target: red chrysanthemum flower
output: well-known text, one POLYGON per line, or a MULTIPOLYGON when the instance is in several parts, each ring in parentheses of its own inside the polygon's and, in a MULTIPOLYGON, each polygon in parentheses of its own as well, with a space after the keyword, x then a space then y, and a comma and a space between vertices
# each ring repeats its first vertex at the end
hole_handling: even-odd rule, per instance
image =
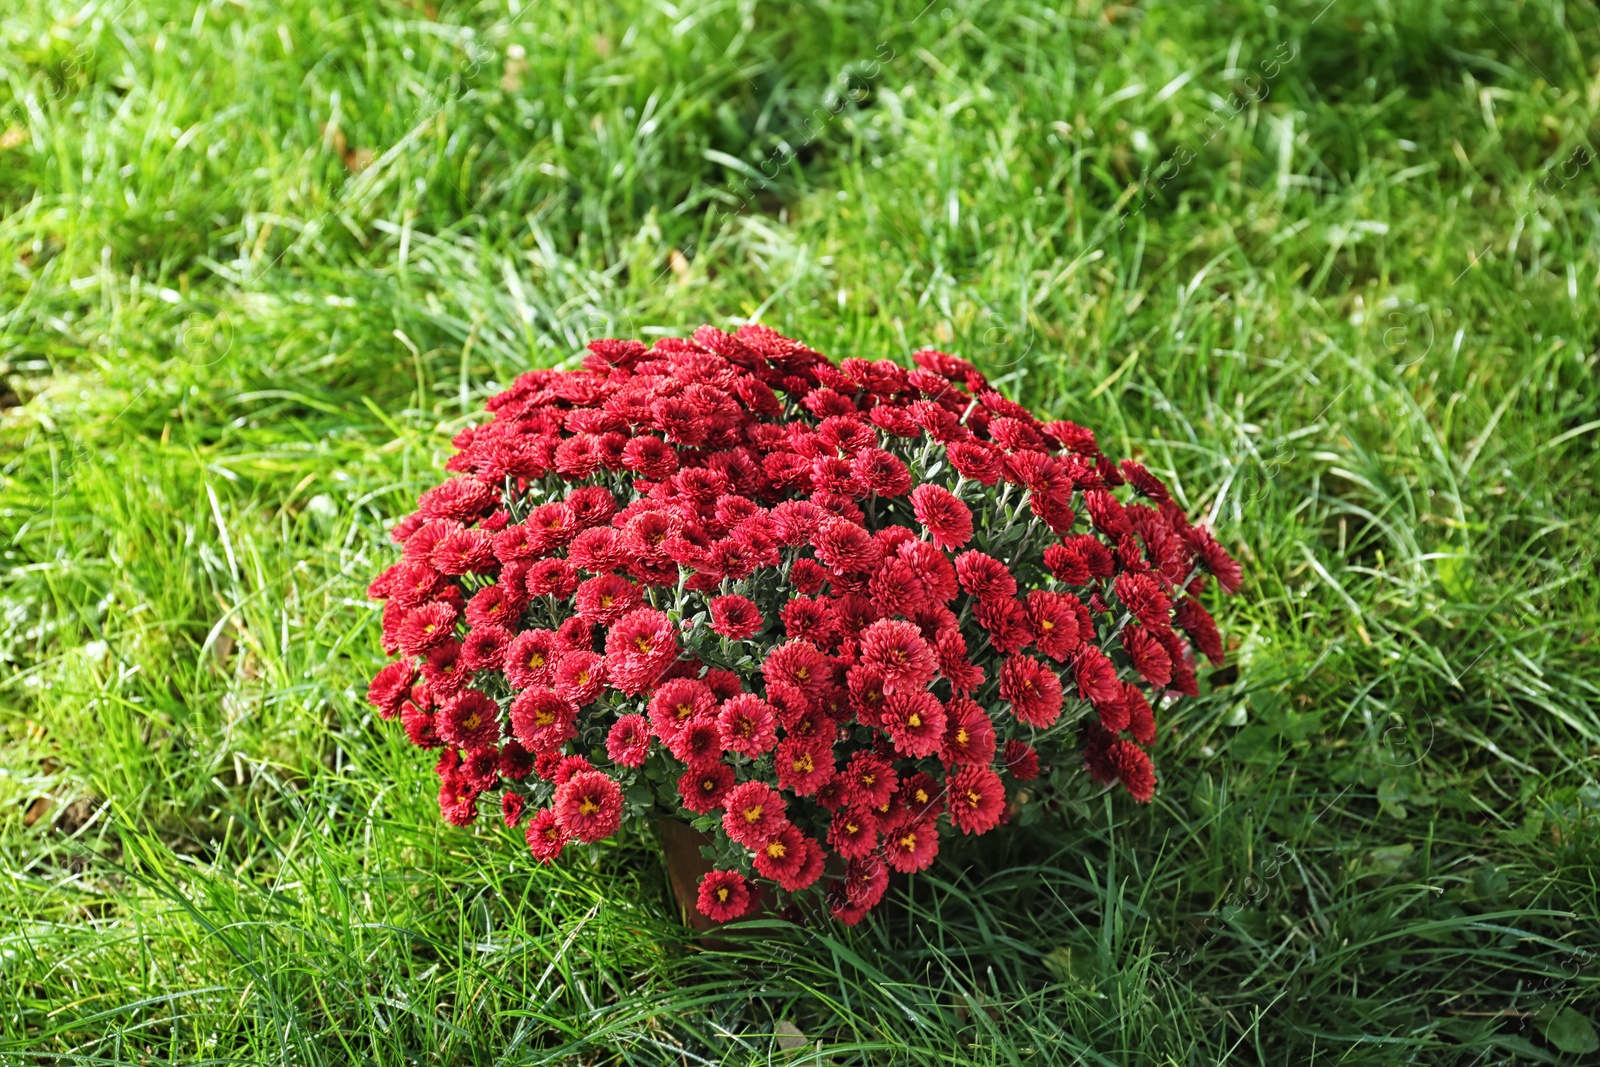
POLYGON ((676 452, 662 439, 647 434, 630 440, 623 450, 622 460, 624 468, 648 479, 660 480, 669 476, 677 469, 678 463, 676 452))
POLYGON ((488 791, 499 786, 499 752, 494 746, 470 750, 461 761, 458 772, 475 788, 482 791, 488 791))
POLYGON ((747 781, 736 786, 727 793, 723 802, 726 812, 723 819, 723 829, 732 840, 753 850, 771 839, 788 824, 785 817, 786 804, 781 795, 766 784, 756 781, 747 781))
POLYGON ((578 617, 597 625, 608 626, 642 605, 643 599, 638 586, 624 577, 613 574, 604 574, 584 581, 577 586, 574 604, 578 617))
POLYGON ((806 596, 813 596, 820 592, 829 579, 829 573, 812 559, 799 559, 792 565, 790 572, 790 579, 797 591, 806 596))
POLYGON ((1007 741, 1004 750, 1004 763, 1011 774, 1020 781, 1038 778, 1040 766, 1037 752, 1029 745, 1018 738, 1007 741))
POLYGON ((571 597, 580 584, 576 568, 566 559, 544 559, 534 563, 527 569, 524 580, 524 587, 528 595, 535 597, 548 596, 561 600, 571 597))
POLYGON ((734 773, 732 767, 720 762, 705 766, 688 768, 679 778, 676 784, 683 807, 697 814, 707 814, 721 807, 729 791, 734 786, 734 773))
POLYGON ((461 827, 470 824, 477 816, 477 801, 482 792, 470 783, 466 777, 455 771, 442 776, 438 799, 442 816, 450 825, 461 827))
POLYGON ((619 786, 612 778, 599 771, 585 771, 574 775, 556 789, 552 804, 558 824, 575 839, 584 842, 594 842, 610 836, 620 828, 622 815, 622 794, 619 786))
POLYGON ((605 684, 605 661, 600 655, 587 651, 571 651, 561 656, 554 671, 554 689, 560 696, 575 708, 580 708, 593 702, 602 692, 605 684))
POLYGON ((892 740, 897 753, 914 758, 930 756, 938 752, 942 745, 945 725, 944 707, 932 694, 924 691, 892 693, 885 699, 879 723, 892 740))
POLYGON ((367 699, 383 719, 392 719, 399 715, 402 706, 416 677, 416 670, 409 661, 400 660, 389 664, 382 668, 373 679, 368 690, 367 699))
POLYGON ((818 559, 836 574, 871 572, 881 561, 881 551, 869 533, 858 524, 842 518, 828 518, 819 525, 815 533, 813 543, 818 559))
POLYGON ((478 625, 471 630, 463 644, 460 656, 461 665, 468 671, 489 670, 498 670, 503 667, 505 655, 514 636, 502 627, 491 625, 478 625))
POLYGON ((1096 645, 1085 644, 1080 646, 1073 658, 1075 681, 1081 697, 1090 701, 1096 706, 1120 702, 1121 690, 1115 668, 1096 645))
POLYGON ((883 497, 897 497, 905 494, 911 487, 911 475, 904 462, 889 452, 876 448, 868 448, 856 454, 850 464, 851 473, 854 479, 874 494, 883 497))
POLYGON ((951 775, 947 787, 947 804, 952 823, 965 834, 983 834, 997 826, 1005 810, 1004 787, 999 777, 988 766, 962 766, 951 775))
POLYGON ((608 675, 614 687, 625 695, 637 695, 656 682, 677 656, 678 650, 672 625, 665 613, 649 608, 640 608, 619 620, 606 635, 605 645, 608 675))
POLYGON ((558 760, 549 779, 558 787, 567 783, 574 776, 578 774, 596 770, 586 757, 578 755, 564 755, 558 760))
POLYGON ((795 879, 805 866, 808 855, 806 847, 808 839, 803 836, 800 830, 791 825, 783 828, 768 841, 754 849, 754 867, 761 876, 777 881, 786 891, 796 888, 795 879))
POLYGON ((976 702, 964 696, 956 696, 946 703, 946 726, 940 757, 947 765, 987 765, 992 761, 996 748, 996 738, 992 721, 976 702))
POLYGON ((884 852, 887 863, 895 870, 905 874, 926 870, 932 863, 938 852, 938 835, 936 825, 932 819, 904 821, 883 834, 884 852))
POLYGON ((935 649, 940 672, 950 684, 954 693, 969 694, 982 685, 986 675, 985 669, 971 662, 964 637, 957 628, 951 627, 940 631, 935 643, 935 649))
POLYGON ((1170 599, 1151 575, 1125 572, 1118 575, 1113 583, 1113 589, 1118 599, 1129 612, 1147 626, 1157 629, 1169 628, 1170 599))
POLYGON ((729 922, 742 917, 750 911, 754 902, 752 887, 745 877, 734 871, 712 870, 702 877, 697 894, 697 907, 700 912, 716 922, 729 922))
POLYGON ((433 713, 410 701, 405 701, 402 705, 400 717, 408 738, 413 744, 426 749, 441 747, 444 743, 435 730, 433 713))
POLYGON ((712 630, 721 636, 733 640, 744 640, 753 636, 760 631, 764 621, 755 604, 745 596, 725 595, 712 598, 709 603, 712 630))
POLYGON ((881 675, 884 693, 907 692, 923 688, 933 679, 938 669, 938 661, 932 649, 914 624, 897 620, 883 620, 869 625, 861 634, 860 663, 881 675))
POLYGON ((515 781, 521 781, 534 772, 534 760, 528 750, 515 740, 510 740, 500 747, 499 760, 499 773, 502 777, 515 781))
POLYGON ((1121 644, 1133 668, 1153 687, 1158 690, 1166 687, 1172 678, 1172 664, 1166 649, 1144 626, 1130 623, 1121 633, 1121 644))
POLYGON ((692 717, 711 715, 716 707, 716 697, 706 681, 687 678, 675 678, 665 682, 653 693, 648 710, 653 733, 664 742, 670 742, 692 717))
POLYGON ((855 925, 874 907, 881 901, 888 888, 889 870, 887 865, 870 857, 849 861, 845 876, 830 889, 828 900, 831 915, 847 925, 855 925))
POLYGON ((911 491, 910 497, 916 519, 927 531, 932 542, 940 548, 948 550, 958 548, 970 541, 973 534, 973 524, 970 508, 941 485, 926 483, 911 491))
POLYGON ((526 798, 520 793, 508 791, 502 795, 502 801, 501 805, 503 822, 508 827, 515 827, 520 821, 526 809, 526 798))
POLYGON ((723 747, 728 750, 755 759, 771 750, 776 741, 777 712, 768 703, 750 694, 739 694, 725 701, 717 711, 717 720, 723 747))
POLYGON ((978 441, 957 441, 950 445, 947 453, 953 466, 962 477, 976 480, 986 487, 993 487, 1000 479, 1004 470, 1003 457, 989 445, 978 441))
POLYGON ((507 679, 513 687, 521 689, 545 685, 553 681, 555 662, 557 658, 556 635, 550 630, 529 630, 515 636, 507 647, 503 663, 507 679))
POLYGON ((400 624, 397 639, 398 649, 407 656, 418 656, 453 637, 458 616, 457 609, 448 603, 434 601, 422 605, 408 613, 400 624))
POLYGON ((1142 691, 1134 683, 1125 682, 1123 705, 1128 714, 1127 731, 1138 744, 1147 748, 1156 741, 1157 731, 1152 707, 1142 691))
POLYGON ((448 743, 463 749, 483 748, 497 744, 501 734, 499 707, 491 697, 477 690, 468 689, 447 701, 436 715, 434 725, 440 737, 448 743))
POLYGON ((773 649, 762 664, 761 671, 770 688, 775 685, 783 685, 807 693, 817 691, 828 682, 827 661, 815 647, 806 641, 791 640, 773 649))
POLYGON ((844 781, 844 797, 847 805, 865 810, 876 810, 886 806, 894 794, 898 781, 898 775, 890 762, 882 756, 874 752, 862 750, 853 755, 842 773, 844 781))
POLYGON ((1192 597, 1185 597, 1176 605, 1175 620, 1179 626, 1213 665, 1221 666, 1225 660, 1223 643, 1214 620, 1202 605, 1192 597))
POLYGON ((1065 594, 1035 589, 1028 594, 1026 605, 1035 636, 1035 644, 1039 651, 1059 663, 1064 662, 1080 642, 1079 622, 1075 598, 1065 594))
POLYGON ((555 750, 577 734, 575 709, 554 690, 540 687, 524 690, 510 704, 510 718, 513 734, 519 743, 532 752, 539 753, 555 750))
POLYGON ((1023 655, 1011 655, 1005 662, 1000 672, 999 691, 1002 698, 1012 705, 1013 712, 1019 721, 1037 728, 1047 728, 1059 718, 1063 704, 1062 686, 1057 675, 1034 658, 1023 655))
POLYGON ((671 739, 665 742, 674 757, 693 769, 719 761, 723 752, 719 726, 715 718, 709 715, 695 715, 685 722, 671 739))
POLYGON ((450 532, 434 546, 429 560, 440 573, 449 576, 488 572, 495 568, 498 562, 495 554, 493 535, 483 530, 459 528, 450 532))
POLYGON ((969 551, 956 558, 955 569, 962 590, 984 601, 1014 597, 1017 591, 1016 580, 1004 564, 981 552, 969 551))
POLYGON ((549 808, 543 808, 538 811, 530 821, 525 832, 525 839, 534 857, 542 863, 548 864, 559 858, 561 851, 571 839, 571 835, 564 830, 558 822, 555 813, 549 808))
POLYGON ((1216 577, 1220 587, 1230 595, 1237 592, 1242 583, 1242 568, 1216 540, 1210 531, 1203 526, 1186 527, 1180 534, 1198 556, 1206 569, 1216 577))
POLYGON ((994 648, 1001 653, 1007 655, 1019 651, 1035 638, 1031 621, 1023 604, 1014 598, 1007 597, 979 601, 974 613, 977 620, 987 633, 994 648))
POLYGON ((426 519, 441 518, 465 522, 471 520, 490 508, 498 501, 499 495, 495 488, 472 477, 452 478, 422 494, 419 500, 418 514, 426 519))
POLYGON ((835 776, 835 769, 830 746, 799 737, 789 737, 778 744, 774 762, 779 787, 800 796, 811 796, 835 776))
POLYGON ((614 763, 635 768, 642 766, 649 752, 651 741, 651 734, 648 722, 643 715, 631 714, 620 717, 609 730, 606 742, 607 755, 614 763))
POLYGON ((1139 803, 1147 803, 1152 799, 1157 782, 1148 755, 1133 742, 1125 739, 1119 739, 1112 742, 1107 753, 1107 757, 1128 793, 1139 803))
POLYGON ((864 858, 876 851, 878 838, 876 818, 868 811, 852 807, 843 807, 833 814, 827 840, 837 853, 846 859, 864 858))

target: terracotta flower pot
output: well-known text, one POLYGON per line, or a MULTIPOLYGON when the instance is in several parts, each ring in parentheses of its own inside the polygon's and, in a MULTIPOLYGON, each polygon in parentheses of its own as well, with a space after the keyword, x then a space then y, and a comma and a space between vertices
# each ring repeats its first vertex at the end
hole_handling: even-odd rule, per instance
MULTIPOLYGON (((700 879, 714 867, 700 853, 701 846, 715 844, 712 837, 675 818, 660 818, 657 823, 671 893, 684 924, 701 933, 724 925, 699 912, 697 901, 700 879)), ((822 925, 829 921, 827 908, 820 897, 805 897, 779 910, 769 895, 763 893, 751 917, 782 918, 803 926, 822 925)), ((834 856, 830 859, 829 872, 833 877, 843 876, 843 867, 834 856)), ((906 876, 891 872, 891 884, 902 884, 906 876)), ((710 947, 724 947, 726 942, 704 941, 710 947)))
POLYGON ((700 879, 712 869, 712 864, 700 854, 701 846, 715 843, 710 836, 677 819, 664 817, 657 823, 670 889, 684 923, 696 931, 708 931, 720 925, 700 911, 696 905, 700 879))

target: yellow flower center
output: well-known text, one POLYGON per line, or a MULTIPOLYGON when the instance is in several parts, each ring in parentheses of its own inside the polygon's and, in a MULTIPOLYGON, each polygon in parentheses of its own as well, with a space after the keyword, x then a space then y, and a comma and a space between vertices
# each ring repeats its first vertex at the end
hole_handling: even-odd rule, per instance
POLYGON ((909 832, 899 839, 898 844, 907 851, 911 851, 915 849, 916 845, 916 838, 914 832, 909 832))
POLYGON ((1039 624, 1039 628, 1044 631, 1048 631, 1053 629, 1055 625, 1051 620, 1041 620, 1039 624))
POLYGON ((755 823, 762 817, 763 809, 759 804, 745 809, 744 808, 743 815, 747 823, 755 823))
POLYGON ((541 726, 549 726, 555 721, 555 717, 552 711, 545 709, 540 709, 536 714, 535 719, 536 723, 541 726))
POLYGON ((767 855, 771 858, 776 859, 782 858, 786 853, 786 849, 784 845, 781 841, 773 841, 767 845, 765 850, 767 855))
POLYGON ((926 803, 930 800, 928 793, 922 788, 915 789, 914 798, 919 803, 926 803))
POLYGON ((600 606, 603 608, 610 608, 614 602, 614 597, 608 594, 603 594, 600 599, 600 606))
POLYGON ((579 813, 585 815, 592 815, 600 810, 599 806, 591 797, 584 797, 580 802, 578 809, 579 813))
POLYGON ((532 669, 536 669, 545 665, 546 659, 542 653, 537 652, 533 652, 528 659, 528 666, 532 669))
POLYGON ((811 773, 815 766, 812 758, 809 753, 803 753, 793 761, 792 768, 797 771, 804 773, 811 773))
POLYGON ((969 742, 969 735, 967 731, 963 726, 957 729, 956 738, 957 743, 964 745, 969 742))
POLYGON ((480 716, 475 711, 464 719, 462 725, 468 731, 477 729, 480 724, 481 720, 480 716))
POLYGON ((981 796, 973 791, 968 791, 966 797, 968 804, 972 807, 977 807, 981 802, 981 796))
POLYGON ((726 902, 729 896, 729 891, 727 887, 723 886, 718 888, 716 891, 716 895, 719 902, 726 902))
POLYGON ((916 713, 914 712, 908 717, 907 722, 908 726, 915 728, 922 726, 922 718, 916 713))
POLYGON ((637 650, 642 653, 648 653, 652 650, 652 645, 648 637, 640 637, 635 639, 634 643, 637 650))

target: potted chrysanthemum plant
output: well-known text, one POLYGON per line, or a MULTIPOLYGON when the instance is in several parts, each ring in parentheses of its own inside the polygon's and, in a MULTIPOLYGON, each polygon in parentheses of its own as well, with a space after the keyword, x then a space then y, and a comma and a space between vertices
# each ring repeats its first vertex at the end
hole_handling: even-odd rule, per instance
POLYGON ((891 873, 927 869, 944 834, 985 834, 1008 820, 1008 796, 1045 771, 1057 779, 1083 772, 1146 803, 1158 785, 1150 757, 1160 711, 1196 690, 1196 655, 1220 664, 1224 645, 1203 600, 1210 579, 1231 594, 1241 569, 1141 463, 1105 457, 1091 431, 1069 422, 1043 422, 995 391, 969 362, 932 350, 914 353, 915 370, 889 360, 830 359, 761 325, 728 333, 704 326, 689 339, 595 341, 578 371, 531 370, 486 404, 491 418, 459 433, 443 480, 391 532, 401 554, 370 586, 382 602, 382 648, 395 658, 371 682, 369 701, 435 757, 443 818, 465 826, 495 793, 506 824, 523 827, 533 860, 554 862, 570 842, 596 842, 654 818, 683 819, 707 842, 692 906, 715 922, 818 895, 838 921, 855 924, 882 899, 891 873))

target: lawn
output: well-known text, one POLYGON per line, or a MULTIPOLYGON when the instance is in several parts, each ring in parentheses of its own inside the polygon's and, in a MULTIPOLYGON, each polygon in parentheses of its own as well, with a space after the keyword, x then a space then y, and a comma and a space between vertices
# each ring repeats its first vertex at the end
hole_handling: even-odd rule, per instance
POLYGON ((1600 321, 1600 10, 1559 0, 1279 0, 933 4, 388 0, 10 0, 0 33, 0 1063, 492 1064, 1593 1064, 1600 1021, 1600 566, 1600 321), (1034 411, 1095 427, 1111 452, 1143 458, 1246 564, 1246 589, 1220 612, 1231 656, 1162 729, 1154 804, 1088 788, 1058 800, 1062 815, 946 853, 859 928, 766 926, 707 951, 682 928, 651 841, 606 842, 545 869, 493 818, 459 830, 440 822, 432 770, 362 699, 382 655, 366 581, 393 556, 385 529, 439 478, 453 435, 523 369, 574 364, 589 338, 666 336, 759 320, 839 357, 903 357, 928 344, 966 357, 1034 411))

